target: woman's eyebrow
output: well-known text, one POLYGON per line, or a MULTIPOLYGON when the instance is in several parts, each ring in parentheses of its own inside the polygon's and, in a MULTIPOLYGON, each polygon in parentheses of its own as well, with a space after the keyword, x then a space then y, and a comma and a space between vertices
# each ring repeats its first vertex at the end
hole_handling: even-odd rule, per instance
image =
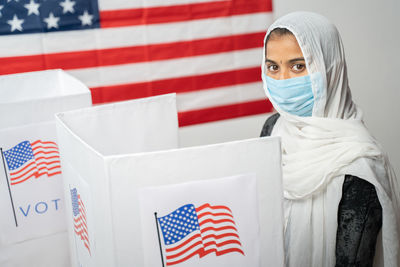
POLYGON ((304 61, 306 60, 302 57, 299 57, 301 58, 297 58, 291 59, 287 62, 291 63, 299 61, 304 61))
POLYGON ((266 59, 265 62, 270 62, 268 63, 276 64, 276 62, 272 60, 268 59, 266 59))

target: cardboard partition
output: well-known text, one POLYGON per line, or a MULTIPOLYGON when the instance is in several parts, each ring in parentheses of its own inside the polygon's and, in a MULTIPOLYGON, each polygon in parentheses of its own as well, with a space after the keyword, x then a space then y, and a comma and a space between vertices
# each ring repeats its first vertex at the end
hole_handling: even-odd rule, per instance
POLYGON ((57 127, 65 184, 66 203, 68 213, 67 217, 73 265, 82 266, 277 266, 284 266, 283 243, 283 227, 280 140, 276 138, 262 138, 180 149, 178 145, 178 126, 174 96, 168 95, 62 113, 57 115, 57 127))
POLYGON ((0 148, 1 152, 0 173, 0 208, 2 215, 0 219, 0 266, 70 266, 68 239, 65 221, 65 209, 61 169, 56 134, 54 114, 73 109, 91 106, 91 97, 89 89, 79 81, 61 70, 46 71, 18 74, 0 76, 0 148))

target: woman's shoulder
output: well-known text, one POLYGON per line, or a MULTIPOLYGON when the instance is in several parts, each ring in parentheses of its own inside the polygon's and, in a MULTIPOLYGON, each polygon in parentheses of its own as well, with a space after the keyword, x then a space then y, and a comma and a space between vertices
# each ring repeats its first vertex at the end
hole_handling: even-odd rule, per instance
POLYGON ((277 113, 275 114, 274 114, 269 117, 268 118, 264 124, 260 135, 261 137, 266 136, 270 136, 274 126, 276 123, 276 122, 280 116, 280 115, 281 114, 277 113))

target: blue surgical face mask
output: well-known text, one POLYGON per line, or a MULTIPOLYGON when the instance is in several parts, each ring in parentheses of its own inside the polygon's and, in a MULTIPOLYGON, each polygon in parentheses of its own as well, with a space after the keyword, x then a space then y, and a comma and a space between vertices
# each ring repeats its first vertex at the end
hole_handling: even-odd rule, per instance
POLYGON ((293 78, 282 80, 276 80, 268 76, 263 73, 264 79, 264 84, 266 80, 268 90, 273 102, 279 106, 283 110, 293 115, 305 117, 311 116, 313 108, 314 102, 314 98, 312 88, 312 83, 309 75, 293 78))

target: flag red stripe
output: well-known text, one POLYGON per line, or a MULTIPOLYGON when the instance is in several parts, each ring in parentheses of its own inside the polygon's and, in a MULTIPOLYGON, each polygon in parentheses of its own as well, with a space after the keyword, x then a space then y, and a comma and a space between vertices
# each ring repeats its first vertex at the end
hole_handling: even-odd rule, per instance
POLYGON ((43 167, 38 169, 38 173, 37 178, 43 175, 47 175, 48 177, 49 172, 52 172, 50 171, 57 169, 55 170, 60 170, 60 166, 59 165, 51 168, 43 167), (41 172, 42 171, 44 172, 41 172))
POLYGON ((16 182, 11 179, 12 181, 11 180, 11 185, 15 185, 23 182, 35 176, 36 178, 36 172, 27 177, 22 180, 16 182))
POLYGON ((38 174, 38 173, 36 169, 36 166, 32 166, 31 168, 25 171, 20 175, 16 177, 15 177, 12 173, 11 178, 12 181, 17 180, 23 177, 29 173, 33 170, 35 170, 35 172, 33 173, 37 178, 38 174))
POLYGON ((33 150, 33 151, 41 149, 53 149, 58 150, 58 147, 56 146, 37 146, 32 148, 33 150))
POLYGON ((52 144, 56 146, 58 145, 54 142, 50 141, 44 141, 38 140, 34 142, 31 144, 33 146, 37 144, 37 143, 48 144, 52 144))
POLYGON ((245 116, 255 115, 270 112, 272 112, 273 108, 272 104, 267 100, 259 100, 228 105, 188 111, 183 112, 179 112, 178 116, 179 120, 179 125, 180 127, 209 122, 230 119, 245 116))
POLYGON ((85 232, 87 229, 87 225, 85 219, 83 219, 79 217, 78 218, 74 218, 75 226, 76 229, 80 229, 82 228, 85 232))
POLYGON ((78 231, 76 230, 75 229, 75 233, 83 240, 89 241, 87 235, 86 237, 87 232, 83 230, 78 231))
POLYGON ((84 216, 84 219, 86 219, 86 209, 84 204, 80 199, 79 197, 80 202, 79 200, 79 207, 80 213, 81 211, 84 216))
POLYGON ((233 218, 233 216, 231 214, 227 213, 216 213, 208 212, 204 212, 202 213, 197 215, 198 220, 199 219, 203 217, 208 215, 215 216, 228 216, 233 218))
POLYGON ((85 242, 84 243, 84 246, 88 249, 90 256, 91 254, 89 246, 90 245, 85 242))
POLYGON ((202 210, 206 208, 215 209, 225 209, 229 211, 229 212, 233 212, 228 207, 220 205, 218 206, 212 206, 208 203, 207 203, 205 204, 204 204, 201 206, 197 208, 196 207, 196 212, 200 212, 202 210))
POLYGON ((77 218, 74 218, 74 221, 76 225, 76 227, 82 227, 86 229, 87 227, 86 221, 86 217, 81 214, 82 215, 77 218))
POLYGON ((43 151, 41 150, 42 151, 38 151, 36 152, 35 150, 34 155, 35 156, 39 154, 46 154, 57 153, 57 154, 59 153, 58 150, 43 151))
POLYGON ((196 211, 201 211, 201 210, 206 208, 215 209, 225 209, 231 212, 230 208, 229 208, 226 206, 221 205, 213 206, 212 207, 209 203, 205 203, 207 204, 204 204, 201 206, 197 208, 196 207, 196 211))
POLYGON ((86 215, 85 210, 80 208, 81 209, 79 209, 81 214, 83 218, 83 220, 86 220, 86 215))
POLYGON ((45 169, 47 170, 45 172, 39 173, 38 177, 44 175, 51 176, 53 176, 49 174, 53 174, 57 172, 50 172, 52 173, 48 172, 51 171, 56 170, 60 172, 60 168, 61 166, 59 165, 57 166, 56 166, 52 168, 47 169, 45 167, 38 170, 42 170, 45 169))
POLYGON ((238 252, 242 254, 243 255, 245 255, 243 251, 241 249, 237 248, 229 248, 231 249, 222 250, 212 249, 204 251, 201 255, 201 257, 203 257, 213 252, 215 252, 216 256, 220 256, 229 253, 234 252, 238 252))
POLYGON ((108 86, 97 87, 91 88, 93 104, 97 104, 118 101, 140 98, 171 93, 181 93, 202 90, 238 84, 242 84, 261 81, 261 72, 259 67, 253 67, 251 68, 247 68, 229 71, 206 74, 200 75, 172 78, 147 82, 136 83, 108 86))
POLYGON ((39 161, 37 160, 43 159, 47 160, 57 158, 59 159, 61 157, 57 155, 55 156, 47 157, 41 156, 43 157, 37 157, 36 160, 39 161))
POLYGON ((79 220, 75 220, 75 226, 76 232, 77 230, 79 234, 86 233, 87 233, 87 227, 83 227, 86 226, 82 223, 84 222, 79 222, 83 220, 81 220, 77 219, 79 220))
POLYGON ((178 264, 185 261, 190 258, 197 254, 198 254, 203 251, 203 248, 199 248, 201 249, 195 251, 187 256, 177 261, 168 261, 166 262, 167 266, 172 265, 178 264))
POLYGON ((200 256, 200 257, 204 257, 206 255, 210 253, 215 252, 216 255, 219 256, 229 253, 234 252, 238 252, 244 255, 244 253, 241 249, 237 248, 230 248, 228 249, 219 251, 216 249, 212 249, 205 251, 202 249, 200 249, 192 253, 186 257, 181 259, 177 261, 167 261, 167 265, 174 265, 183 262, 197 254, 201 255, 200 256))
POLYGON ((100 11, 100 23, 102 28, 141 25, 148 25, 153 24, 177 22, 211 18, 222 17, 261 12, 272 12, 272 1, 240 0, 235 0, 233 1, 222 1, 176 5, 160 7, 152 7, 128 9, 116 10, 100 11))
POLYGON ((224 234, 219 235, 211 234, 207 235, 203 237, 203 240, 210 238, 220 239, 223 238, 230 236, 235 237, 239 239, 239 238, 238 234, 234 233, 226 233, 224 234))
POLYGON ((56 172, 48 174, 47 173, 48 177, 49 177, 59 174, 63 173, 60 171, 56 172))
MULTIPOLYGON (((10 172, 10 175, 13 176, 14 176, 22 172, 27 173, 28 171, 25 172, 25 168, 26 169, 32 165, 36 163, 33 161, 32 162, 28 164, 28 165, 21 169, 15 172, 10 172)), ((22 176, 23 176, 23 174, 20 176, 16 178, 18 178, 22 176)))
POLYGON ((218 247, 218 248, 231 244, 237 244, 241 246, 241 243, 237 240, 230 240, 226 241, 223 242, 219 243, 218 243, 214 241, 211 241, 204 244, 204 247, 207 248, 209 246, 214 245, 218 247))
POLYGON ((216 220, 209 218, 211 219, 207 219, 198 223, 201 225, 202 225, 210 222, 216 224, 224 223, 229 222, 233 224, 235 224, 233 220, 229 219, 224 219, 216 220))
MULTIPOLYGON (((40 176, 47 175, 49 177, 54 175, 57 173, 51 173, 52 175, 49 174, 49 171, 56 169, 59 170, 60 168, 60 166, 56 166, 52 168, 46 169, 48 168, 44 167, 38 170, 38 173, 36 178, 39 178, 40 176), (40 173, 41 170, 44 170, 47 169, 45 172, 40 173)), ((59 173, 61 173, 60 171, 59 173)))
MULTIPOLYGON (((46 165, 46 166, 56 163, 60 163, 60 160, 55 160, 57 161, 46 162, 38 163, 37 166, 46 165)), ((59 164, 58 166, 54 166, 54 167, 47 169, 49 170, 53 169, 57 167, 59 167, 59 164)), ((42 169, 44 168, 39 168, 39 170, 42 169)))
POLYGON ((201 242, 203 241, 199 241, 197 242, 192 244, 192 245, 178 253, 173 255, 166 255, 166 259, 168 260, 176 258, 182 255, 183 255, 189 251, 193 248, 203 243, 201 242))
MULTIPOLYGON (((218 227, 217 228, 213 227, 209 226, 211 227, 207 227, 203 229, 201 229, 201 232, 204 233, 211 230, 216 231, 231 230, 233 230, 237 232, 237 229, 236 228, 232 226, 228 226, 218 227)), ((201 223, 200 224, 201 226, 201 223)))
POLYGON ((115 48, 74 52, 52 53, 41 55, 36 55, 9 57, 0 58, 0 75, 23 72, 60 68, 65 70, 74 69, 116 65, 179 58, 211 54, 261 47, 263 43, 264 32, 258 32, 220 37, 178 42, 147 45, 115 48))
POLYGON ((200 237, 201 237, 200 233, 193 235, 192 237, 181 244, 175 247, 171 248, 166 248, 166 252, 169 252, 174 251, 178 249, 179 249, 184 246, 190 242, 194 239, 200 237))
POLYGON ((78 216, 78 218, 74 218, 74 226, 76 230, 79 230, 79 233, 84 232, 82 233, 87 233, 87 227, 86 222, 85 220, 80 217, 82 216, 78 216))

